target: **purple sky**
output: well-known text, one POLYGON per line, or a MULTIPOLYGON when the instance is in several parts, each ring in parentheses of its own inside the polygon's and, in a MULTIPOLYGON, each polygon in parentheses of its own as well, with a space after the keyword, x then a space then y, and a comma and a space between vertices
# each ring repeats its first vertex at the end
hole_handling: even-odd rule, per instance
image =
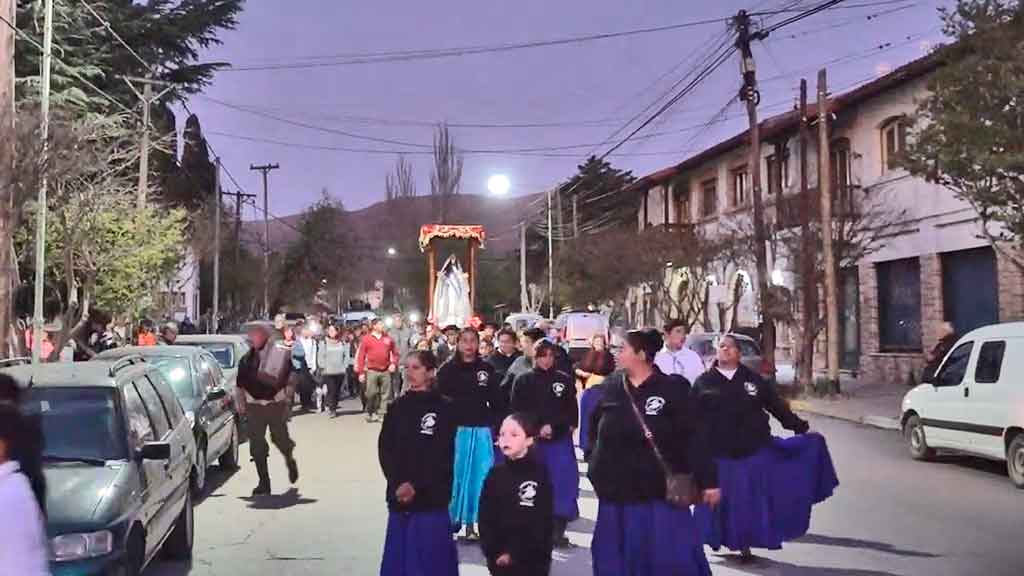
MULTIPOLYGON (((221 72, 205 95, 190 100, 216 153, 248 193, 261 191, 259 175, 249 170, 250 163, 279 162, 282 168, 271 175, 271 213, 280 216, 301 211, 326 188, 352 210, 384 199, 384 176, 394 165, 396 149, 419 150, 302 128, 222 106, 213 99, 311 125, 378 138, 430 144, 431 126, 383 124, 352 117, 397 121, 504 124, 515 123, 567 123, 575 125, 537 128, 452 128, 458 145, 464 149, 501 150, 599 143, 691 69, 688 61, 658 83, 654 81, 722 36, 726 25, 717 24, 576 44, 434 60, 289 70, 221 72), (299 145, 390 151, 378 154, 303 148, 299 145), (240 137, 289 143, 285 145, 245 140, 240 137)), ((223 34, 224 45, 208 52, 207 59, 241 66, 289 63, 312 56, 524 42, 659 26, 732 15, 741 8, 768 10, 795 3, 789 0, 595 2, 580 0, 493 2, 454 0, 431 2, 309 0, 289 3, 249 0, 235 32, 223 34)), ((762 116, 778 113, 791 107, 801 74, 813 83, 816 70, 828 63, 831 88, 837 92, 924 54, 929 46, 942 39, 936 9, 950 0, 907 1, 900 3, 829 10, 786 28, 754 48, 762 84, 762 116)), ((667 166, 741 129, 746 121, 738 104, 729 108, 730 121, 714 125, 693 142, 694 131, 683 130, 707 122, 733 94, 740 80, 735 56, 702 86, 642 133, 670 133, 626 144, 610 161, 639 175, 667 166)), ((540 191, 570 176, 582 157, 609 145, 561 150, 556 157, 504 153, 466 155, 462 192, 484 194, 490 174, 508 174, 514 194, 540 191)), ((420 195, 429 193, 430 156, 411 154, 420 195)), ((848 5, 879 4, 879 0, 849 0, 848 5)))

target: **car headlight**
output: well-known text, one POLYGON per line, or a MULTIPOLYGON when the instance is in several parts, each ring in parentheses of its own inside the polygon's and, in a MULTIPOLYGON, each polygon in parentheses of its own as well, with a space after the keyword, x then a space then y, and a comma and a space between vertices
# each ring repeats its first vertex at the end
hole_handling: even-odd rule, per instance
POLYGON ((190 427, 194 427, 195 425, 195 413, 192 411, 186 411, 185 414, 186 419, 190 422, 190 427))
POLYGON ((59 562, 92 558, 106 555, 112 553, 114 536, 111 531, 104 530, 99 532, 61 535, 51 539, 52 556, 54 561, 59 562))

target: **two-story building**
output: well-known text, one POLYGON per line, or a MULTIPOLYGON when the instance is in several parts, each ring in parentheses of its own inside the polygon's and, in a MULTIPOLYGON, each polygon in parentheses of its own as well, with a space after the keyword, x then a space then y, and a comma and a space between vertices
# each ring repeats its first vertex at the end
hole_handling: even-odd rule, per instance
MULTIPOLYGON (((1024 318, 1024 277, 1011 261, 998 253, 982 235, 975 210, 947 189, 912 176, 896 162, 912 128, 911 120, 921 99, 927 95, 927 78, 941 63, 930 56, 912 62, 831 100, 830 150, 834 212, 865 210, 867 205, 891 215, 889 219, 866 220, 864 225, 886 220, 886 227, 875 231, 876 242, 871 253, 840 270, 841 368, 861 373, 870 382, 905 382, 910 372, 919 373, 925 353, 935 344, 940 323, 950 321, 959 334, 989 323, 1024 318)), ((639 229, 666 224, 702 226, 708 234, 721 233, 726 222, 749 217, 752 194, 749 165, 749 134, 744 131, 672 166, 641 178, 630 190, 639 194, 639 229)), ((798 226, 801 194, 799 129, 802 121, 799 111, 795 110, 761 121, 763 187, 766 218, 777 231, 798 226)), ((779 242, 768 242, 770 283, 792 288, 796 277, 779 242)), ((806 166, 809 191, 817 204, 818 171, 817 128, 808 147, 806 166)), ((748 314, 740 323, 754 327, 760 322, 757 308, 755 267, 734 272, 750 279, 748 314)), ((794 343, 786 326, 779 327, 780 362, 794 343)), ((819 338, 818 367, 822 367, 824 344, 819 338)), ((817 115, 812 105, 808 116, 817 115)))

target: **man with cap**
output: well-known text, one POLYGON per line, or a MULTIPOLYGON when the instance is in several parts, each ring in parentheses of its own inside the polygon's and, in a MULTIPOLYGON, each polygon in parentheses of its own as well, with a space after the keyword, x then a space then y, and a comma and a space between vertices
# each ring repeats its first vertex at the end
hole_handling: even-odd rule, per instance
POLYGON ((279 347, 274 336, 274 327, 264 322, 254 322, 247 325, 247 334, 251 347, 239 362, 237 387, 244 400, 238 403, 240 412, 248 418, 250 453, 259 477, 259 483, 252 493, 254 497, 271 493, 268 465, 269 447, 265 437, 269 428, 271 440, 284 457, 288 469, 290 482, 294 484, 300 475, 293 454, 295 444, 290 437, 287 424, 290 410, 289 382, 292 376, 291 352, 287 348, 279 347))

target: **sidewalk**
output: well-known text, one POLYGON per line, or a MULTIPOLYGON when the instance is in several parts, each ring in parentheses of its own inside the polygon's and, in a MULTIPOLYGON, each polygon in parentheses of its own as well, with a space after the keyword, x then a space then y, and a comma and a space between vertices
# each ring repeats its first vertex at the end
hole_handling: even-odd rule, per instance
POLYGON ((807 395, 790 400, 792 410, 850 421, 883 429, 900 430, 900 407, 902 399, 907 390, 906 387, 893 384, 864 384, 851 380, 842 381, 843 391, 839 396, 829 397, 815 397, 807 395))

